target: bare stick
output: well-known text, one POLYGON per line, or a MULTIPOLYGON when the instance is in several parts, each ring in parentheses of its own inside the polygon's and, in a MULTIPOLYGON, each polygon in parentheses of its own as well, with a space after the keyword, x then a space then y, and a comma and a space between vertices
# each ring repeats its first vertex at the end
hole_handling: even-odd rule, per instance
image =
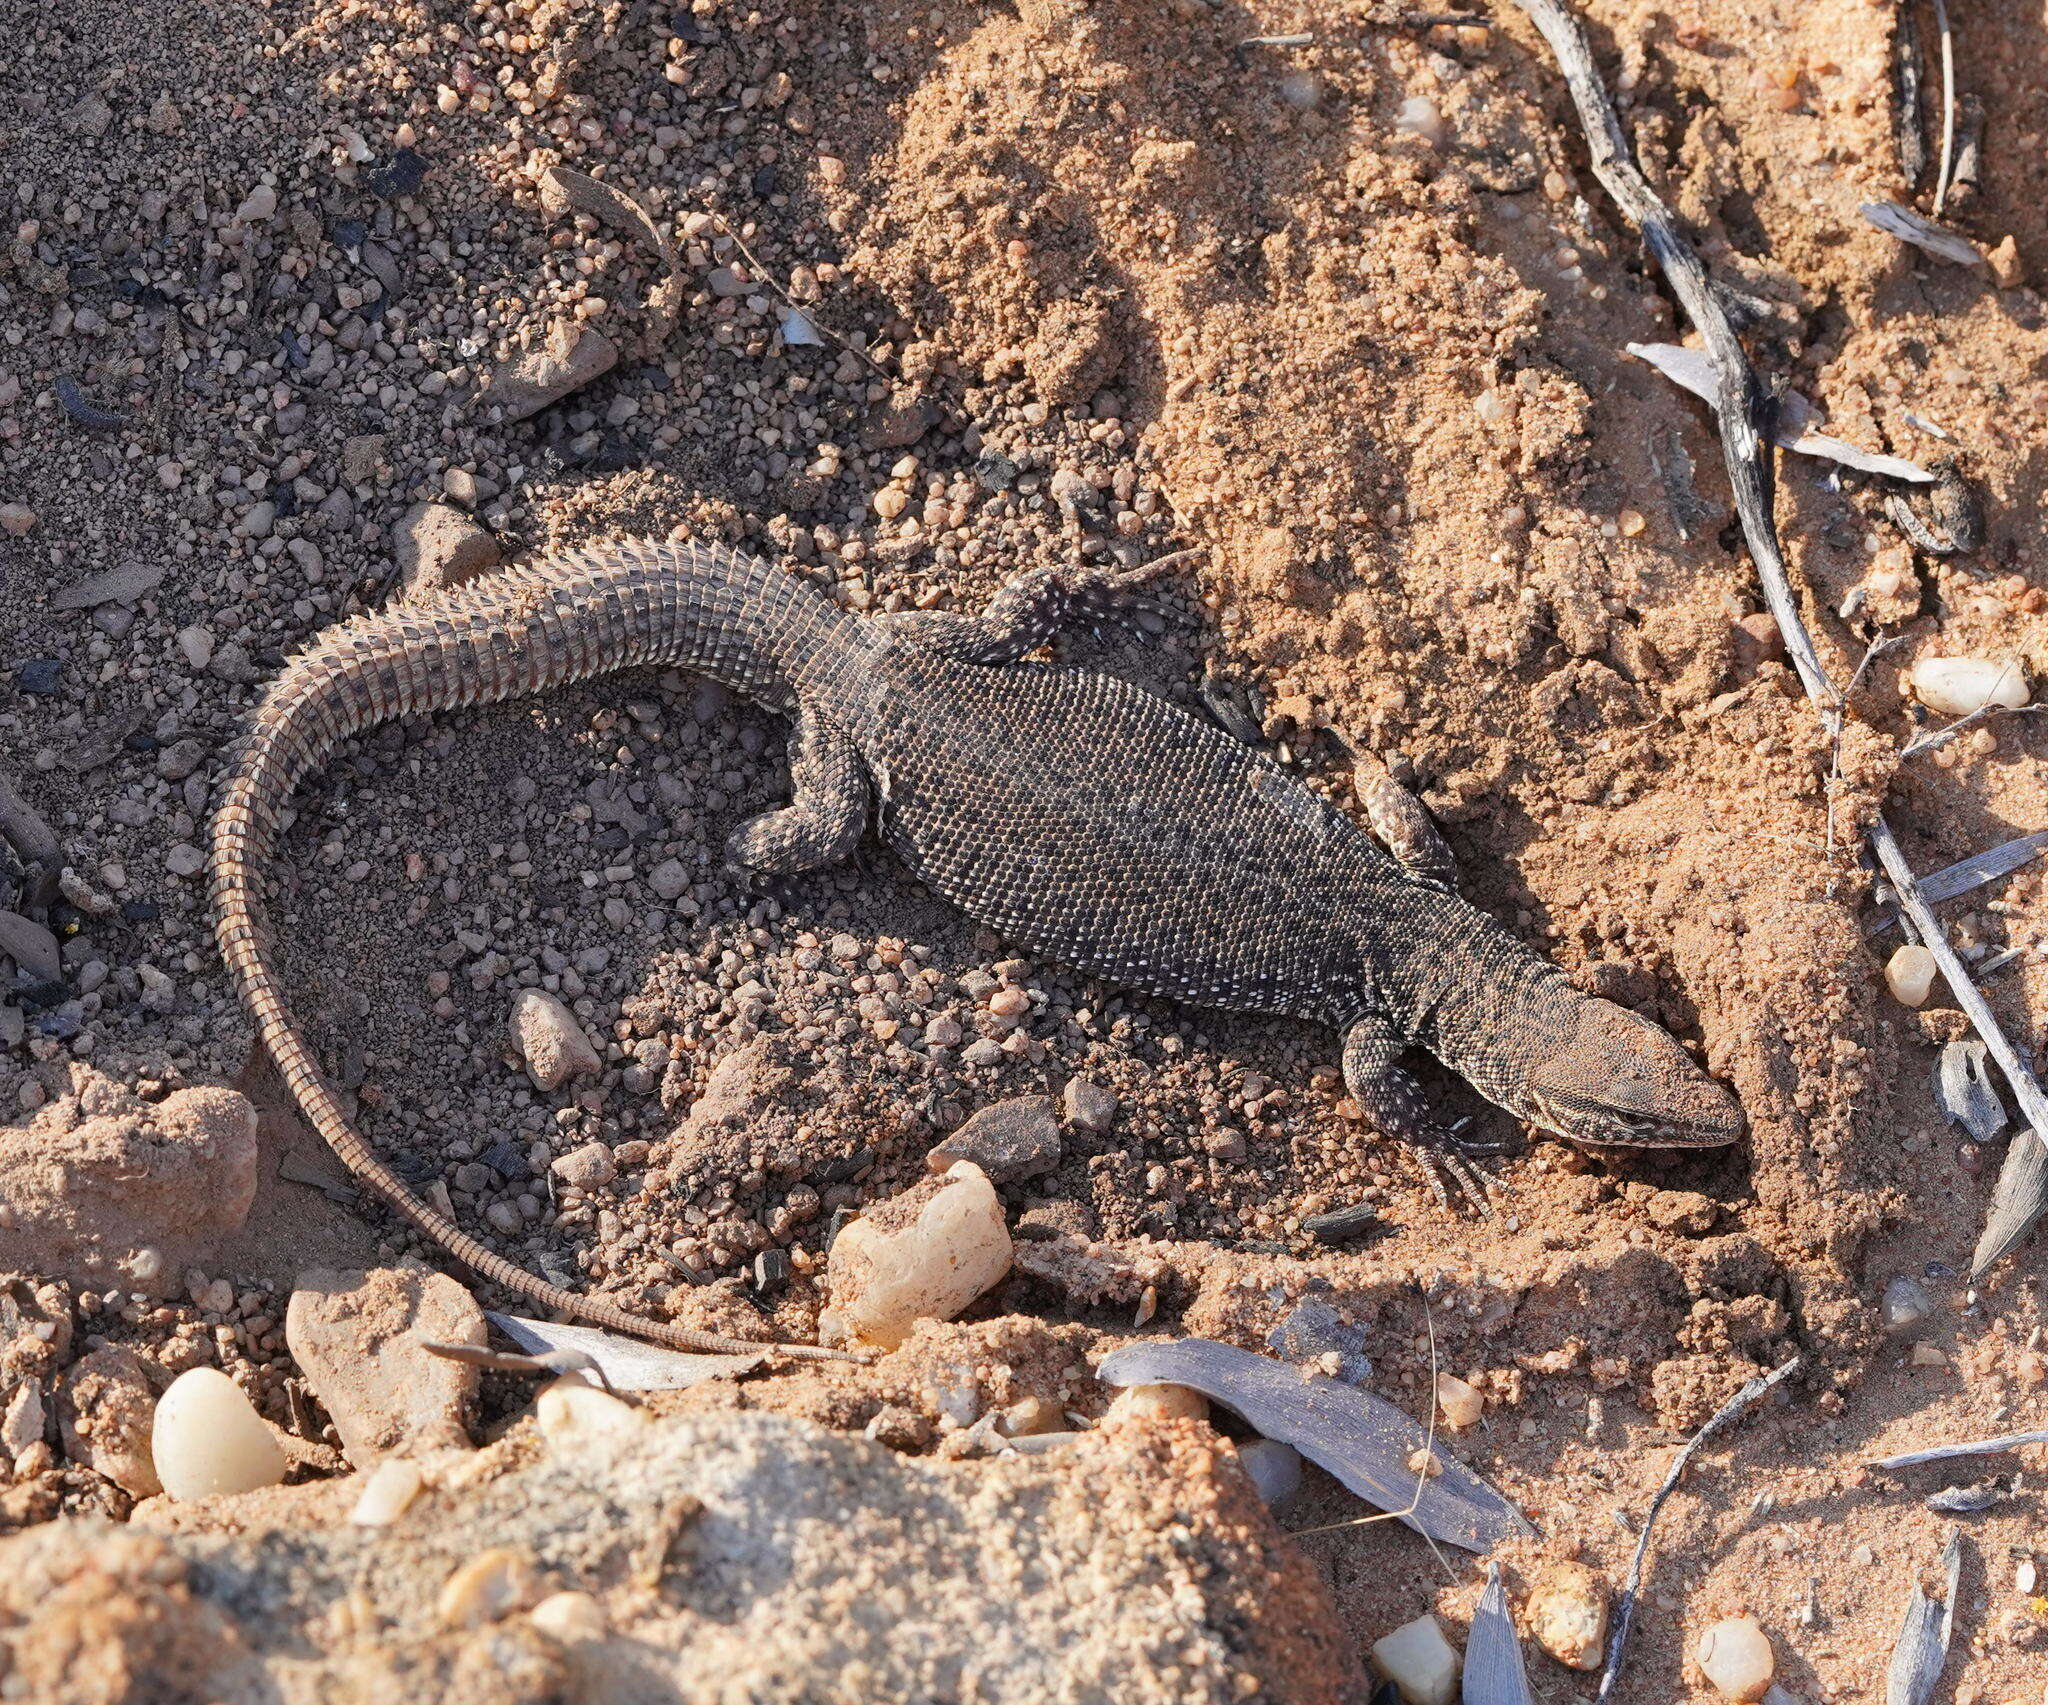
POLYGON ((1619 1606, 1595 1705, 1603 1705, 1618 1683, 1635 1610, 1652 1528, 1665 1502, 1674 1491, 1695 1452, 1801 1365, 1801 1357, 1795 1356, 1768 1373, 1749 1380, 1699 1429, 1673 1460, 1644 1517, 1619 1606))
POLYGON ((1945 0, 1932 0, 1940 41, 1943 88, 1942 140, 1933 207, 1936 218, 1942 214, 1949 188, 1955 136, 1955 103, 1952 35, 1945 0))
MULTIPOLYGON (((1698 258, 1633 161, 1577 20, 1558 0, 1518 0, 1556 56, 1582 120, 1595 175, 1636 226, 1702 337, 1716 374, 1715 410, 1737 510, 1766 598, 1797 673, 1831 740, 1840 738, 1844 704, 1819 661, 1792 592, 1773 517, 1774 491, 1767 451, 1773 410, 1698 258)), ((1924 898, 1881 813, 1873 818, 1868 837, 1896 892, 1899 913, 1916 927, 1963 1010, 2010 1081, 2031 1130, 2014 1138, 1994 1192, 1991 1214, 1972 1261, 1974 1277, 2013 1248, 2048 1206, 2048 1097, 2005 1036, 1924 898)))
POLYGON ((2032 713, 2048 708, 2042 705, 2011 706, 1987 704, 1940 728, 1919 736, 1898 754, 1901 761, 1912 758, 1939 747, 1963 732, 1994 716, 2032 713))

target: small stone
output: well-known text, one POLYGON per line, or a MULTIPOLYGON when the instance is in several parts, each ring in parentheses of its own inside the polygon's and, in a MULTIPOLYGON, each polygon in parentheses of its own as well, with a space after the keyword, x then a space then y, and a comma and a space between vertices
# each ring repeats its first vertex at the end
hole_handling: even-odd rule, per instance
POLYGON ((891 485, 882 488, 876 492, 872 501, 873 507, 878 516, 885 520, 894 520, 901 516, 908 506, 908 495, 899 487, 891 485))
POLYGON ((151 1437, 151 1457, 165 1493, 179 1501, 247 1491, 281 1482, 288 1463, 273 1433, 238 1386, 218 1369, 197 1366, 178 1376, 155 1405, 151 1437))
POLYGON ((1608 1624, 1608 1597, 1604 1581, 1578 1562, 1556 1562, 1547 1567, 1537 1579, 1525 1607, 1524 1624, 1538 1645, 1564 1666, 1582 1671, 1599 1669, 1604 1655, 1608 1624))
POLYGON ((151 1455, 151 1428, 157 1401, 143 1362, 127 1348, 109 1346, 84 1355, 65 1372, 57 1391, 59 1417, 66 1456, 108 1479, 137 1499, 152 1496, 162 1489, 151 1455))
POLYGON ((1769 1638, 1753 1616, 1740 1616, 1719 1621, 1702 1632, 1695 1648, 1694 1659, 1710 1684, 1724 1697, 1741 1703, 1761 1700, 1770 1687, 1774 1673, 1774 1654, 1769 1638))
POLYGON ((514 1000, 508 1026, 511 1044, 516 1054, 524 1061, 533 1084, 542 1091, 552 1091, 573 1076, 599 1071, 602 1058, 570 1010, 553 995, 534 989, 522 989, 514 1000))
POLYGON ((1906 1330, 1927 1318, 1933 1310, 1933 1303, 1924 1289, 1912 1278, 1903 1275, 1892 1278, 1883 1295, 1882 1306, 1887 1327, 1892 1330, 1906 1330))
POLYGON ((275 502, 263 500, 252 505, 245 513, 241 521, 240 530, 245 536, 256 539, 264 539, 270 537, 275 524, 277 510, 275 502))
POLYGON ((35 696, 46 696, 55 694, 61 686, 62 666, 58 659, 33 659, 22 664, 17 673, 17 684, 23 693, 35 696))
POLYGON ((594 1451, 608 1450, 637 1436, 646 1425, 644 1412, 572 1375, 551 1382, 536 1399, 536 1422, 551 1450, 571 1455, 586 1455, 594 1451))
POLYGON ((403 1457, 393 1456, 384 1459, 369 1473, 348 1518, 352 1525, 374 1528, 389 1526, 403 1515, 423 1488, 424 1478, 417 1464, 403 1457))
POLYGON ((1718 1217, 1718 1205, 1709 1198, 1696 1192, 1676 1190, 1656 1190, 1645 1202, 1645 1212, 1652 1225, 1663 1230, 1693 1236, 1704 1235, 1713 1229, 1718 1217))
POLYGON ((1105 1135, 1114 1123, 1120 1104, 1117 1095, 1084 1076, 1069 1079, 1062 1092, 1061 1103, 1065 1119, 1076 1128, 1090 1135, 1105 1135))
POLYGON ((215 642, 211 632, 204 627, 193 625, 180 630, 176 636, 176 642, 189 667, 196 671, 205 671, 213 658, 215 642))
POLYGON ((667 902, 675 901, 688 891, 694 882, 691 872, 681 861, 672 858, 653 868, 647 879, 650 890, 660 899, 667 902))
POLYGON ((524 419, 591 382, 615 365, 619 355, 611 340, 593 327, 570 319, 554 323, 542 344, 515 355, 491 375, 481 399, 498 405, 506 422, 524 419))
POLYGON ((1885 970, 1886 981, 1894 998, 1907 1007, 1920 1008, 1930 998, 1939 970, 1933 954, 1926 947, 1915 944, 1905 944, 1896 949, 1888 961, 1885 970))
POLYGON ((554 1593, 544 1598, 528 1612, 528 1618, 534 1627, 563 1644, 604 1639, 609 1631, 608 1621, 602 1606, 596 1598, 585 1592, 570 1590, 554 1593))
POLYGON ((498 566, 502 559, 497 539, 465 514, 446 504, 428 501, 414 505, 401 518, 394 531, 394 551, 399 567, 401 598, 427 597, 467 582, 498 566))
POLYGON ((1125 1422, 1152 1422, 1184 1419, 1207 1420, 1209 1413, 1208 1400, 1202 1393, 1186 1386, 1165 1383, 1126 1386, 1119 1390, 1104 1415, 1104 1426, 1125 1422))
POLYGON ((897 385, 887 398, 872 409, 861 427, 861 448, 871 451, 906 448, 922 439, 939 417, 937 410, 914 385, 897 385))
POLYGON ((1991 705, 2015 709, 2028 704, 2032 688, 2022 665, 2015 659, 1950 658, 1919 658, 1908 674, 1914 694, 1922 703, 1946 718, 1965 717, 1991 705))
POLYGON ((473 1558, 448 1576, 438 1596, 437 1615, 444 1628, 471 1629, 496 1621, 532 1603, 538 1593, 534 1569, 523 1553, 509 1547, 492 1547, 473 1558))
POLYGON ((597 1189, 611 1182, 617 1175, 617 1166, 609 1146, 600 1141, 593 1140, 555 1159, 551 1168, 555 1176, 571 1187, 587 1191, 597 1189))
POLYGON ((875 1206, 840 1230, 828 1254, 827 1283, 832 1308, 846 1329, 861 1341, 892 1350, 902 1342, 918 1318, 952 1319, 1009 1271, 1013 1249, 999 1198, 989 1178, 970 1162, 960 1162, 944 1174, 875 1206))
POLYGON ((1419 137, 1433 148, 1441 146, 1444 139, 1444 123, 1442 115, 1435 103, 1426 96, 1417 95, 1406 98, 1398 110, 1396 118, 1396 129, 1419 137))
POLYGON ((1745 672, 1752 672, 1762 662, 1781 660, 1785 654, 1783 637, 1775 618, 1767 611, 1746 614, 1734 623, 1735 660, 1745 672))
POLYGON ((470 1446, 464 1417, 476 1394, 478 1376, 474 1366, 426 1351, 426 1342, 484 1345, 489 1340, 482 1312, 467 1290, 447 1275, 408 1267, 345 1271, 308 1270, 300 1275, 286 1310, 286 1341, 295 1361, 334 1422, 349 1462, 362 1469, 389 1455, 470 1446))
POLYGON ((1438 1374, 1435 1383, 1437 1403, 1446 1425, 1454 1431, 1463 1431, 1477 1424, 1484 1414, 1485 1402, 1483 1394, 1465 1381, 1449 1374, 1438 1374))
POLYGON ((1375 1666, 1394 1684, 1406 1705, 1453 1705, 1462 1663, 1433 1617, 1426 1615, 1402 1626, 1373 1644, 1371 1651, 1375 1666))
POLYGON ((39 519, 36 511, 25 505, 17 503, 0 504, 0 531, 11 537, 22 537, 34 529, 39 519))
POLYGON ((1063 1143, 1050 1098, 1030 1095, 996 1103, 982 1109, 926 1155, 930 1170, 942 1171, 961 1160, 971 1161, 994 1182, 1007 1183, 1041 1174, 1058 1166, 1063 1153, 1063 1143))
MULTIPOLYGON (((1369 1203, 1360 1203, 1323 1213, 1303 1217, 1302 1229, 1323 1242, 1334 1244, 1350 1241, 1364 1235, 1377 1228, 1380 1222, 1377 1210, 1369 1203)), ((1238 1158, 1243 1156, 1243 1144, 1240 1136, 1237 1146, 1238 1158)))
POLYGON ((278 198, 275 188, 267 184, 257 184, 237 207, 233 216, 233 223, 244 226, 266 222, 276 214, 278 198))
POLYGON ((206 867, 207 859, 203 850, 188 843, 179 843, 168 850, 165 856, 166 868, 175 876, 183 878, 197 877, 206 867))
POLYGON ((1240 1443, 1237 1447, 1239 1462, 1253 1482, 1263 1502, 1274 1509, 1298 1493, 1302 1479, 1302 1458, 1294 1448, 1279 1441, 1261 1438, 1240 1443))

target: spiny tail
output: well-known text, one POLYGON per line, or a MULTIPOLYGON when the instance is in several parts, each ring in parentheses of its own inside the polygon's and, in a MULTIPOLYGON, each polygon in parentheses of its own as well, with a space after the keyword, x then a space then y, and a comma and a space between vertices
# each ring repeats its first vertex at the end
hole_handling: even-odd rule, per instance
POLYGON ((277 843, 280 819, 297 785, 340 743, 363 728, 397 717, 505 700, 618 669, 660 661, 691 667, 773 706, 790 695, 782 661, 810 640, 829 610, 790 575, 725 550, 681 544, 620 542, 495 575, 453 594, 342 623, 289 664, 261 701, 214 822, 212 890, 220 950, 261 1038, 301 1110, 344 1165, 408 1221, 481 1275, 540 1303, 602 1326, 700 1353, 778 1353, 810 1359, 858 1359, 814 1346, 753 1343, 649 1320, 547 1283, 485 1247, 418 1198, 356 1132, 291 1015, 267 958, 271 931, 257 886, 277 843))

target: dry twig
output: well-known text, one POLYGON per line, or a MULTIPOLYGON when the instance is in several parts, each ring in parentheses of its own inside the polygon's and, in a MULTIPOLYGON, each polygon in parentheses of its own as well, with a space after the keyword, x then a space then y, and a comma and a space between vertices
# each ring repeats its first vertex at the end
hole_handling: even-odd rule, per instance
MULTIPOLYGON (((1580 26, 1559 0, 1518 0, 1556 56, 1580 116, 1595 175, 1644 239, 1704 343, 1717 377, 1714 403, 1726 465, 1745 539, 1790 659, 1832 742, 1841 738, 1845 700, 1835 690, 1813 647, 1794 596, 1775 525, 1773 477, 1766 447, 1771 439, 1776 407, 1767 396, 1699 259, 1634 162, 1580 26)), ((2048 1207, 2048 1095, 2010 1044, 1923 897, 1902 852, 1880 812, 1873 817, 1868 838, 1896 893, 1900 912, 1917 929, 1966 1015, 2009 1080, 2030 1129, 2014 1137, 1994 1193, 1993 1210, 1973 1258, 1973 1277, 2011 1250, 2048 1207)))
POLYGON ((1939 34, 1942 70, 1942 141, 1933 206, 1937 218, 1942 213, 1947 197, 1954 154, 1956 104, 1955 99, 1952 33, 1944 0, 1932 0, 1939 34))

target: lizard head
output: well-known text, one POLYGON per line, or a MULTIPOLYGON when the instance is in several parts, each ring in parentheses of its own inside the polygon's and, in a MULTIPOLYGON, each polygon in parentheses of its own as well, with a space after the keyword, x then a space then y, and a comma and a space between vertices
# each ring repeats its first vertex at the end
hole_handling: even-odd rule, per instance
POLYGON ((1619 1147, 1711 1147, 1737 1142, 1745 1129, 1741 1109, 1729 1092, 1707 1075, 1667 1031, 1629 1010, 1603 999, 1578 998, 1550 1051, 1528 1072, 1524 1117, 1574 1142, 1619 1147))

